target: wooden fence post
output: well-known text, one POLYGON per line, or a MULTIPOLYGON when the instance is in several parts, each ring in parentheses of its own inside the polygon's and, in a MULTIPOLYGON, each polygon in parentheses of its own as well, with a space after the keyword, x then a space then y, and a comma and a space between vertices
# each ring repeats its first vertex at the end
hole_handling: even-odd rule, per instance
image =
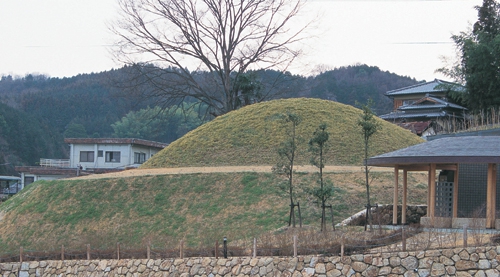
POLYGON ((402 251, 406 251, 406 238, 404 225, 401 230, 402 230, 402 251))
POLYGON ((216 240, 215 245, 215 259, 218 259, 218 250, 219 252, 218 245, 218 240, 216 240))
POLYGON ((87 244, 87 260, 90 260, 90 244, 87 244))
POLYGON ((344 253, 345 241, 343 236, 342 235, 341 242, 341 258, 345 257, 344 256, 344 253))
POLYGON ((20 250, 20 263, 24 262, 23 261, 23 248, 21 245, 20 250))
POLYGON ((65 259, 65 249, 63 244, 61 247, 61 260, 64 261, 65 259))
POLYGON ((183 250, 184 246, 184 240, 181 240, 180 243, 180 258, 183 259, 184 257, 184 248, 183 250))
POLYGON ((294 257, 297 257, 297 237, 295 234, 293 237, 293 245, 294 257))
POLYGON ((120 260, 120 242, 117 242, 117 260, 120 260))
POLYGON ((466 248, 467 246, 468 237, 467 230, 467 225, 464 225, 463 228, 463 247, 466 248))
POLYGON ((147 258, 149 261, 150 257, 150 253, 151 249, 150 245, 150 241, 148 241, 147 248, 147 258))
POLYGON ((256 238, 254 238, 253 241, 253 258, 255 258, 257 254, 256 238))

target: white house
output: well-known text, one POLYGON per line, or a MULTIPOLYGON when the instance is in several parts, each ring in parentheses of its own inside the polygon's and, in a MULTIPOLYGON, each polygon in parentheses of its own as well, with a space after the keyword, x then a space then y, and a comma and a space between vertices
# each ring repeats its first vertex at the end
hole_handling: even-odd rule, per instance
POLYGON ((21 175, 22 188, 33 182, 40 180, 51 180, 91 174, 119 171, 140 166, 140 165, 167 146, 168 144, 159 142, 130 138, 68 138, 64 140, 69 146, 69 159, 40 159, 40 166, 19 166, 15 168, 21 175))
POLYGON ((112 169, 118 168, 123 169, 130 167, 137 167, 143 163, 168 145, 163 143, 139 139, 127 138, 68 138, 64 141, 70 145, 70 152, 69 167, 74 168, 80 168, 86 170, 107 168, 112 169))

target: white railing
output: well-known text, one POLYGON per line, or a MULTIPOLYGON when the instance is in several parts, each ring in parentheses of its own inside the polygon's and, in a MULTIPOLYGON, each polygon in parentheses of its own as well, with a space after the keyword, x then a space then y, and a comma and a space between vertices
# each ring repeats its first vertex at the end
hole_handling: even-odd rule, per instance
POLYGON ((70 166, 70 160, 68 159, 45 159, 41 158, 40 161, 40 166, 45 167, 50 167, 69 168, 70 166))

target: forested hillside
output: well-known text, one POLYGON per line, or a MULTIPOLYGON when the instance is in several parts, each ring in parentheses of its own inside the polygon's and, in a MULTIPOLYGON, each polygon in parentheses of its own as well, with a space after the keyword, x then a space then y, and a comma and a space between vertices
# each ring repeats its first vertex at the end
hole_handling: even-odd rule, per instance
POLYGON ((33 116, 21 111, 15 109, 4 104, 0 103, 0 175, 10 175, 15 174, 14 166, 22 164, 35 164, 39 162, 39 158, 58 158, 67 155, 63 144, 61 135, 48 126, 42 123, 33 116))
MULTIPOLYGON (((5 121, 6 127, 0 125, 0 138, 2 150, 0 165, 8 162, 15 165, 33 165, 41 158, 66 158, 65 153, 56 150, 65 148, 62 138, 70 134, 92 137, 132 136, 140 138, 171 142, 202 122, 193 120, 193 110, 183 119, 176 113, 164 115, 164 125, 146 118, 138 118, 144 112, 138 112, 154 105, 156 100, 131 97, 134 91, 148 89, 144 86, 132 88, 127 84, 127 67, 105 72, 79 75, 69 78, 52 78, 42 75, 27 75, 23 77, 2 76, 0 80, 0 102, 6 105, 0 111, 0 119, 9 117, 6 113, 19 113, 31 118, 27 124, 10 121, 5 121), (151 125, 147 134, 140 130, 125 130, 129 128, 151 125), (8 140, 14 136, 30 138, 23 142, 17 139, 15 144, 8 140), (141 120, 140 124, 133 124, 132 120, 141 120), (41 131, 34 131, 36 125, 41 131), (6 106, 12 107, 8 111, 6 106)), ((272 90, 276 98, 305 97, 327 99, 351 105, 356 102, 365 103, 368 98, 374 99, 376 113, 381 114, 391 110, 391 102, 383 95, 386 91, 415 84, 416 80, 409 77, 403 77, 390 72, 382 71, 377 67, 361 65, 338 68, 310 77, 287 74, 280 76, 280 73, 272 70, 257 71, 257 79, 263 87, 272 90)))

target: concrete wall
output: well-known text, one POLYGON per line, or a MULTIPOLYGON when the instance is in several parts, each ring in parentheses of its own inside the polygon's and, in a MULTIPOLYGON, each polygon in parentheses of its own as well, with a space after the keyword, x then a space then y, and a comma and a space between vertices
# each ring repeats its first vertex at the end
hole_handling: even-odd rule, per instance
POLYGON ((353 276, 359 277, 390 276, 500 276, 500 246, 477 247, 392 253, 362 254, 340 257, 328 257, 308 256, 295 258, 291 257, 235 257, 226 259, 204 258, 169 259, 165 260, 80 260, 58 261, 37 261, 18 263, 6 263, 0 264, 0 269, 2 276, 147 276, 261 276, 288 276, 295 277, 316 276, 320 277, 353 276))

